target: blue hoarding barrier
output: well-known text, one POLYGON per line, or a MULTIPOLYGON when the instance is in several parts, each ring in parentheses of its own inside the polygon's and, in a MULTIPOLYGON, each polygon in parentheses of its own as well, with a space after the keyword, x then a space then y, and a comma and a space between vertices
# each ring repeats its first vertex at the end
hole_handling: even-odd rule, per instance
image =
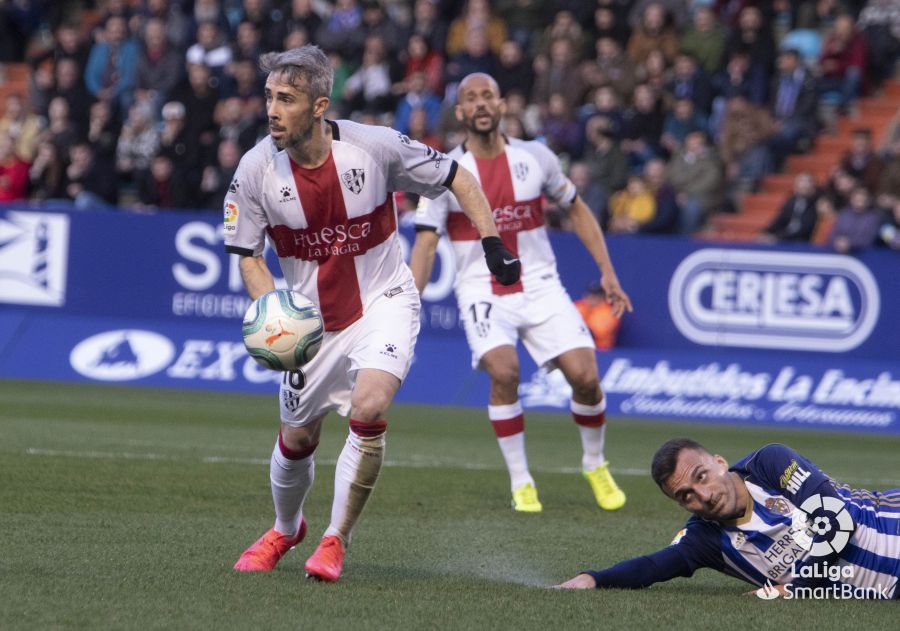
MULTIPOLYGON (((804 246, 721 245, 672 238, 612 237, 608 242, 623 285, 632 297, 636 311, 624 318, 617 348, 599 355, 610 414, 772 425, 900 432, 900 336, 895 332, 900 315, 897 275, 900 259, 895 252, 874 250, 854 258, 804 246)), ((73 212, 9 205, 0 210, 0 377, 114 383, 227 391, 274 392, 281 375, 259 368, 245 353, 240 337, 240 319, 250 301, 243 290, 236 260, 223 252, 221 220, 208 214, 162 213, 153 216, 112 213, 73 212)), ((452 250, 442 241, 434 277, 423 297, 423 324, 411 373, 396 399, 405 402, 483 406, 487 397, 487 378, 472 370, 453 290, 452 250)), ((523 352, 521 398, 526 407, 567 408, 569 391, 559 373, 537 368, 523 352)), ((596 276, 596 268, 573 234, 552 234, 563 283, 575 299, 596 276)), ((409 249, 415 231, 401 227, 402 247, 409 249)), ((277 272, 277 262, 269 253, 270 267, 277 272)))

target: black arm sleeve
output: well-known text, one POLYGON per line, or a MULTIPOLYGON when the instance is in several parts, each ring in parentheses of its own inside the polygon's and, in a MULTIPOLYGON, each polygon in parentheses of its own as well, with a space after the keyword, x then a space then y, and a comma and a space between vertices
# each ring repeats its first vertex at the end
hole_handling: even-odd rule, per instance
POLYGON ((671 546, 651 554, 623 561, 609 568, 602 570, 584 572, 594 577, 598 588, 615 588, 638 589, 678 577, 688 577, 692 575, 697 566, 690 563, 680 551, 671 546))

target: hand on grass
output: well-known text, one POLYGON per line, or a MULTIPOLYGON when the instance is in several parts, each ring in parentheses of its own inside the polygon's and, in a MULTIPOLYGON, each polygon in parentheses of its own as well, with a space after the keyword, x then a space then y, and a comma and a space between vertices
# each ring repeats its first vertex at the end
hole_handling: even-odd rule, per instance
POLYGON ((551 587, 554 589, 592 589, 596 588, 596 581, 591 575, 582 573, 563 583, 551 587))

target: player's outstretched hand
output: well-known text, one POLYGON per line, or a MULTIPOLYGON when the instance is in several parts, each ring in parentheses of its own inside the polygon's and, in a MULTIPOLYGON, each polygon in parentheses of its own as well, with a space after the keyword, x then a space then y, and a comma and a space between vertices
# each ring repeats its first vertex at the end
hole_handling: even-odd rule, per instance
POLYGON ((501 285, 511 285, 515 283, 520 279, 521 269, 520 261, 505 247, 499 237, 492 236, 481 239, 487 265, 490 271, 501 285))
POLYGON ((601 285, 606 294, 607 301, 612 305, 614 316, 621 317, 625 311, 632 312, 633 308, 630 298, 620 285, 617 277, 613 274, 604 274, 601 281, 601 285))
POLYGON ((777 585, 770 585, 769 586, 744 592, 743 591, 743 595, 748 596, 758 596, 760 589, 762 589, 773 594, 777 593, 777 595, 783 597, 787 595, 787 586, 779 584, 777 585))
POLYGON ((582 573, 563 583, 551 587, 554 589, 592 589, 596 588, 596 581, 591 575, 582 573))

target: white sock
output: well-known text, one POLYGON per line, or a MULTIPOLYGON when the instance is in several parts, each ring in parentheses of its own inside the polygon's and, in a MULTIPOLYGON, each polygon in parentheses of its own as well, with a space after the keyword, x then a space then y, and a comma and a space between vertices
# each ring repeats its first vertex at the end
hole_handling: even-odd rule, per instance
POLYGON ((571 401, 570 407, 579 429, 583 450, 582 467, 584 471, 591 471, 605 463, 604 451, 605 439, 605 417, 606 401, 604 397, 599 404, 592 406, 571 401))
POLYGON ((525 446, 524 423, 523 411, 519 401, 512 404, 488 406, 488 415, 497 436, 497 440, 509 472, 512 491, 527 483, 535 484, 529 471, 525 446))
POLYGON ((285 535, 293 535, 297 532, 302 516, 302 509, 304 501, 313 483, 315 466, 314 459, 314 453, 304 458, 294 460, 286 457, 282 452, 277 441, 270 462, 270 482, 276 517, 274 529, 278 532, 285 535))
POLYGON ((334 497, 330 524, 324 536, 339 536, 345 548, 350 544, 351 532, 365 506, 378 477, 384 459, 385 439, 384 431, 373 437, 364 437, 350 431, 336 465, 334 497))

